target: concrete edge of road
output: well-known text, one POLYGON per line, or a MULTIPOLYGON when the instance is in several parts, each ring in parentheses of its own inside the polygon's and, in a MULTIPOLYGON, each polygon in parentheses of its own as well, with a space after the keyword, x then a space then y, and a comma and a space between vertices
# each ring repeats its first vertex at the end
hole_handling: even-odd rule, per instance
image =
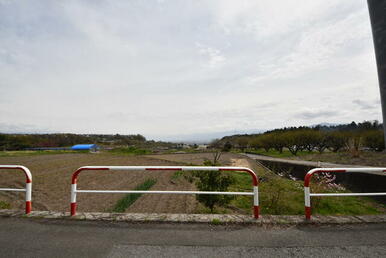
POLYGON ((80 220, 93 221, 110 221, 123 222, 146 223, 156 222, 175 223, 200 223, 223 224, 243 224, 266 225, 298 225, 341 224, 353 224, 376 223, 386 223, 386 214, 378 215, 364 215, 342 216, 326 216, 316 215, 309 221, 305 220, 304 216, 296 215, 263 215, 257 220, 251 216, 243 215, 217 214, 177 214, 155 213, 113 213, 91 212, 79 212, 77 216, 71 217, 69 212, 39 211, 32 211, 29 215, 25 215, 23 211, 19 210, 3 210, 0 210, 0 217, 12 217, 44 219, 80 220))

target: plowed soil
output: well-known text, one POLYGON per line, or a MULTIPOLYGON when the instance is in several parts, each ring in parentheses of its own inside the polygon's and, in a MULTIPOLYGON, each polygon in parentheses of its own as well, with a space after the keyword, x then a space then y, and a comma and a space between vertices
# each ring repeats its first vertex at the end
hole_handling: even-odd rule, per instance
MULTIPOLYGON (((213 161, 213 157, 214 157, 213 153, 183 153, 179 154, 165 154, 149 155, 146 156, 170 161, 178 162, 182 162, 187 164, 202 165, 205 160, 209 160, 213 161)), ((229 166, 232 165, 232 159, 239 158, 246 158, 236 154, 230 153, 223 153, 220 157, 219 161, 221 165, 225 166, 229 166)))
MULTIPOLYGON (((167 154, 147 155, 147 157, 151 157, 153 158, 160 159, 173 162, 178 162, 188 164, 199 165, 203 165, 204 160, 211 160, 213 163, 213 157, 214 157, 213 153, 186 153, 182 154, 167 154)), ((265 173, 264 169, 255 161, 243 155, 232 153, 223 153, 220 157, 219 161, 222 166, 233 166, 246 167, 250 168, 256 172, 260 175, 265 173)))
MULTIPOLYGON (((70 154, 42 155, 15 157, 0 157, 0 164, 24 165, 30 169, 33 175, 33 210, 69 211, 70 203, 70 194, 71 176, 74 171, 81 166, 100 165, 176 165, 180 163, 143 156, 121 156, 100 153, 102 154, 70 154)), ((129 190, 142 183, 149 178, 154 178, 158 181, 150 190, 194 190, 195 186, 182 178, 171 180, 175 172, 169 171, 83 171, 78 178, 78 189, 117 190, 129 190)), ((197 204, 194 195, 166 195, 144 194, 127 211, 132 212, 183 213, 190 213, 195 210, 197 204)), ((97 194, 79 193, 77 197, 78 205, 78 211, 110 211, 116 203, 125 194, 97 194)), ((7 188, 25 188, 25 178, 22 172, 15 170, 2 170, 0 174, 0 187, 7 188)), ((24 209, 24 193, 0 191, 0 200, 10 204, 12 209, 24 209)))

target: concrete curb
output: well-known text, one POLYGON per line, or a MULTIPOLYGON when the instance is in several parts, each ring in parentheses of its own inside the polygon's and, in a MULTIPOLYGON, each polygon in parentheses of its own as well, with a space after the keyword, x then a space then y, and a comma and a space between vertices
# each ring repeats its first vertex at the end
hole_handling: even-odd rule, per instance
POLYGON ((141 223, 152 222, 181 223, 200 223, 223 224, 243 224, 266 225, 302 225, 337 224, 350 224, 373 223, 386 223, 386 214, 378 215, 344 216, 324 216, 316 215, 309 221, 305 220, 304 216, 296 215, 263 215, 260 219, 256 220, 251 216, 243 215, 217 214, 187 214, 137 213, 112 213, 90 212, 79 212, 77 216, 71 217, 69 212, 39 211, 32 211, 29 215, 25 215, 23 211, 17 210, 0 210, 0 217, 14 217, 33 218, 56 219, 76 220, 99 221, 106 221, 137 222, 141 223))

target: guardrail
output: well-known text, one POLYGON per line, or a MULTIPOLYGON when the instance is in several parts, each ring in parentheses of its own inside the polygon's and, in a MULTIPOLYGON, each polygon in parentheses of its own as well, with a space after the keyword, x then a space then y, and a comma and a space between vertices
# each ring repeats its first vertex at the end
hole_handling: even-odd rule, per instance
POLYGON ((76 215, 76 211, 77 207, 76 199, 77 193, 134 193, 157 194, 206 194, 229 195, 246 195, 254 197, 253 206, 254 217, 257 219, 259 216, 258 182, 258 178, 254 171, 248 168, 242 167, 210 167, 188 166, 84 166, 75 171, 72 176, 71 195, 71 216, 76 215), (80 173, 80 172, 87 170, 109 170, 150 171, 222 171, 235 171, 246 172, 250 174, 252 178, 253 188, 253 192, 219 192, 211 191, 207 192, 203 191, 152 191, 130 190, 126 191, 118 190, 77 190, 77 178, 80 173))
POLYGON ((380 193, 310 193, 310 181, 313 174, 318 173, 326 173, 324 172, 333 173, 368 173, 375 174, 386 175, 386 168, 316 168, 311 170, 305 175, 304 182, 305 206, 305 216, 307 220, 310 220, 312 211, 311 206, 311 196, 322 196, 326 197, 337 196, 386 196, 386 192, 384 193, 378 192, 380 193))
POLYGON ((0 188, 0 191, 9 191, 26 192, 26 193, 25 202, 26 200, 25 209, 25 213, 28 214, 31 212, 32 208, 32 204, 31 200, 32 196, 32 175, 29 169, 23 166, 17 165, 0 165, 0 169, 13 169, 22 170, 24 173, 26 177, 26 185, 25 189, 4 188, 0 188))

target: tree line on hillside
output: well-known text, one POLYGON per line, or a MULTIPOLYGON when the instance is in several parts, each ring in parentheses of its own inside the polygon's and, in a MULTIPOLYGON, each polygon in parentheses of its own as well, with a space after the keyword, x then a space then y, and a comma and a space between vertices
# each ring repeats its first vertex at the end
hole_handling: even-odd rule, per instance
POLYGON ((373 151, 382 151, 385 147, 382 126, 378 121, 365 121, 358 124, 354 122, 343 125, 323 126, 307 127, 303 126, 299 127, 290 127, 268 131, 262 134, 226 136, 219 140, 212 142, 211 147, 228 151, 234 148, 243 151, 247 149, 264 149, 267 153, 271 150, 275 150, 282 154, 284 149, 288 149, 293 155, 297 155, 299 151, 306 151, 310 152, 315 151, 322 153, 326 150, 337 152, 343 150, 347 150, 357 155, 360 149, 367 149, 373 151))
POLYGON ((0 150, 22 150, 32 148, 59 147, 68 147, 76 144, 89 143, 107 146, 125 146, 129 147, 133 146, 137 147, 152 146, 161 146, 163 145, 168 146, 172 143, 149 141, 147 141, 145 137, 139 134, 127 135, 123 135, 117 134, 113 135, 101 134, 69 134, 65 133, 63 134, 0 134, 0 150))

